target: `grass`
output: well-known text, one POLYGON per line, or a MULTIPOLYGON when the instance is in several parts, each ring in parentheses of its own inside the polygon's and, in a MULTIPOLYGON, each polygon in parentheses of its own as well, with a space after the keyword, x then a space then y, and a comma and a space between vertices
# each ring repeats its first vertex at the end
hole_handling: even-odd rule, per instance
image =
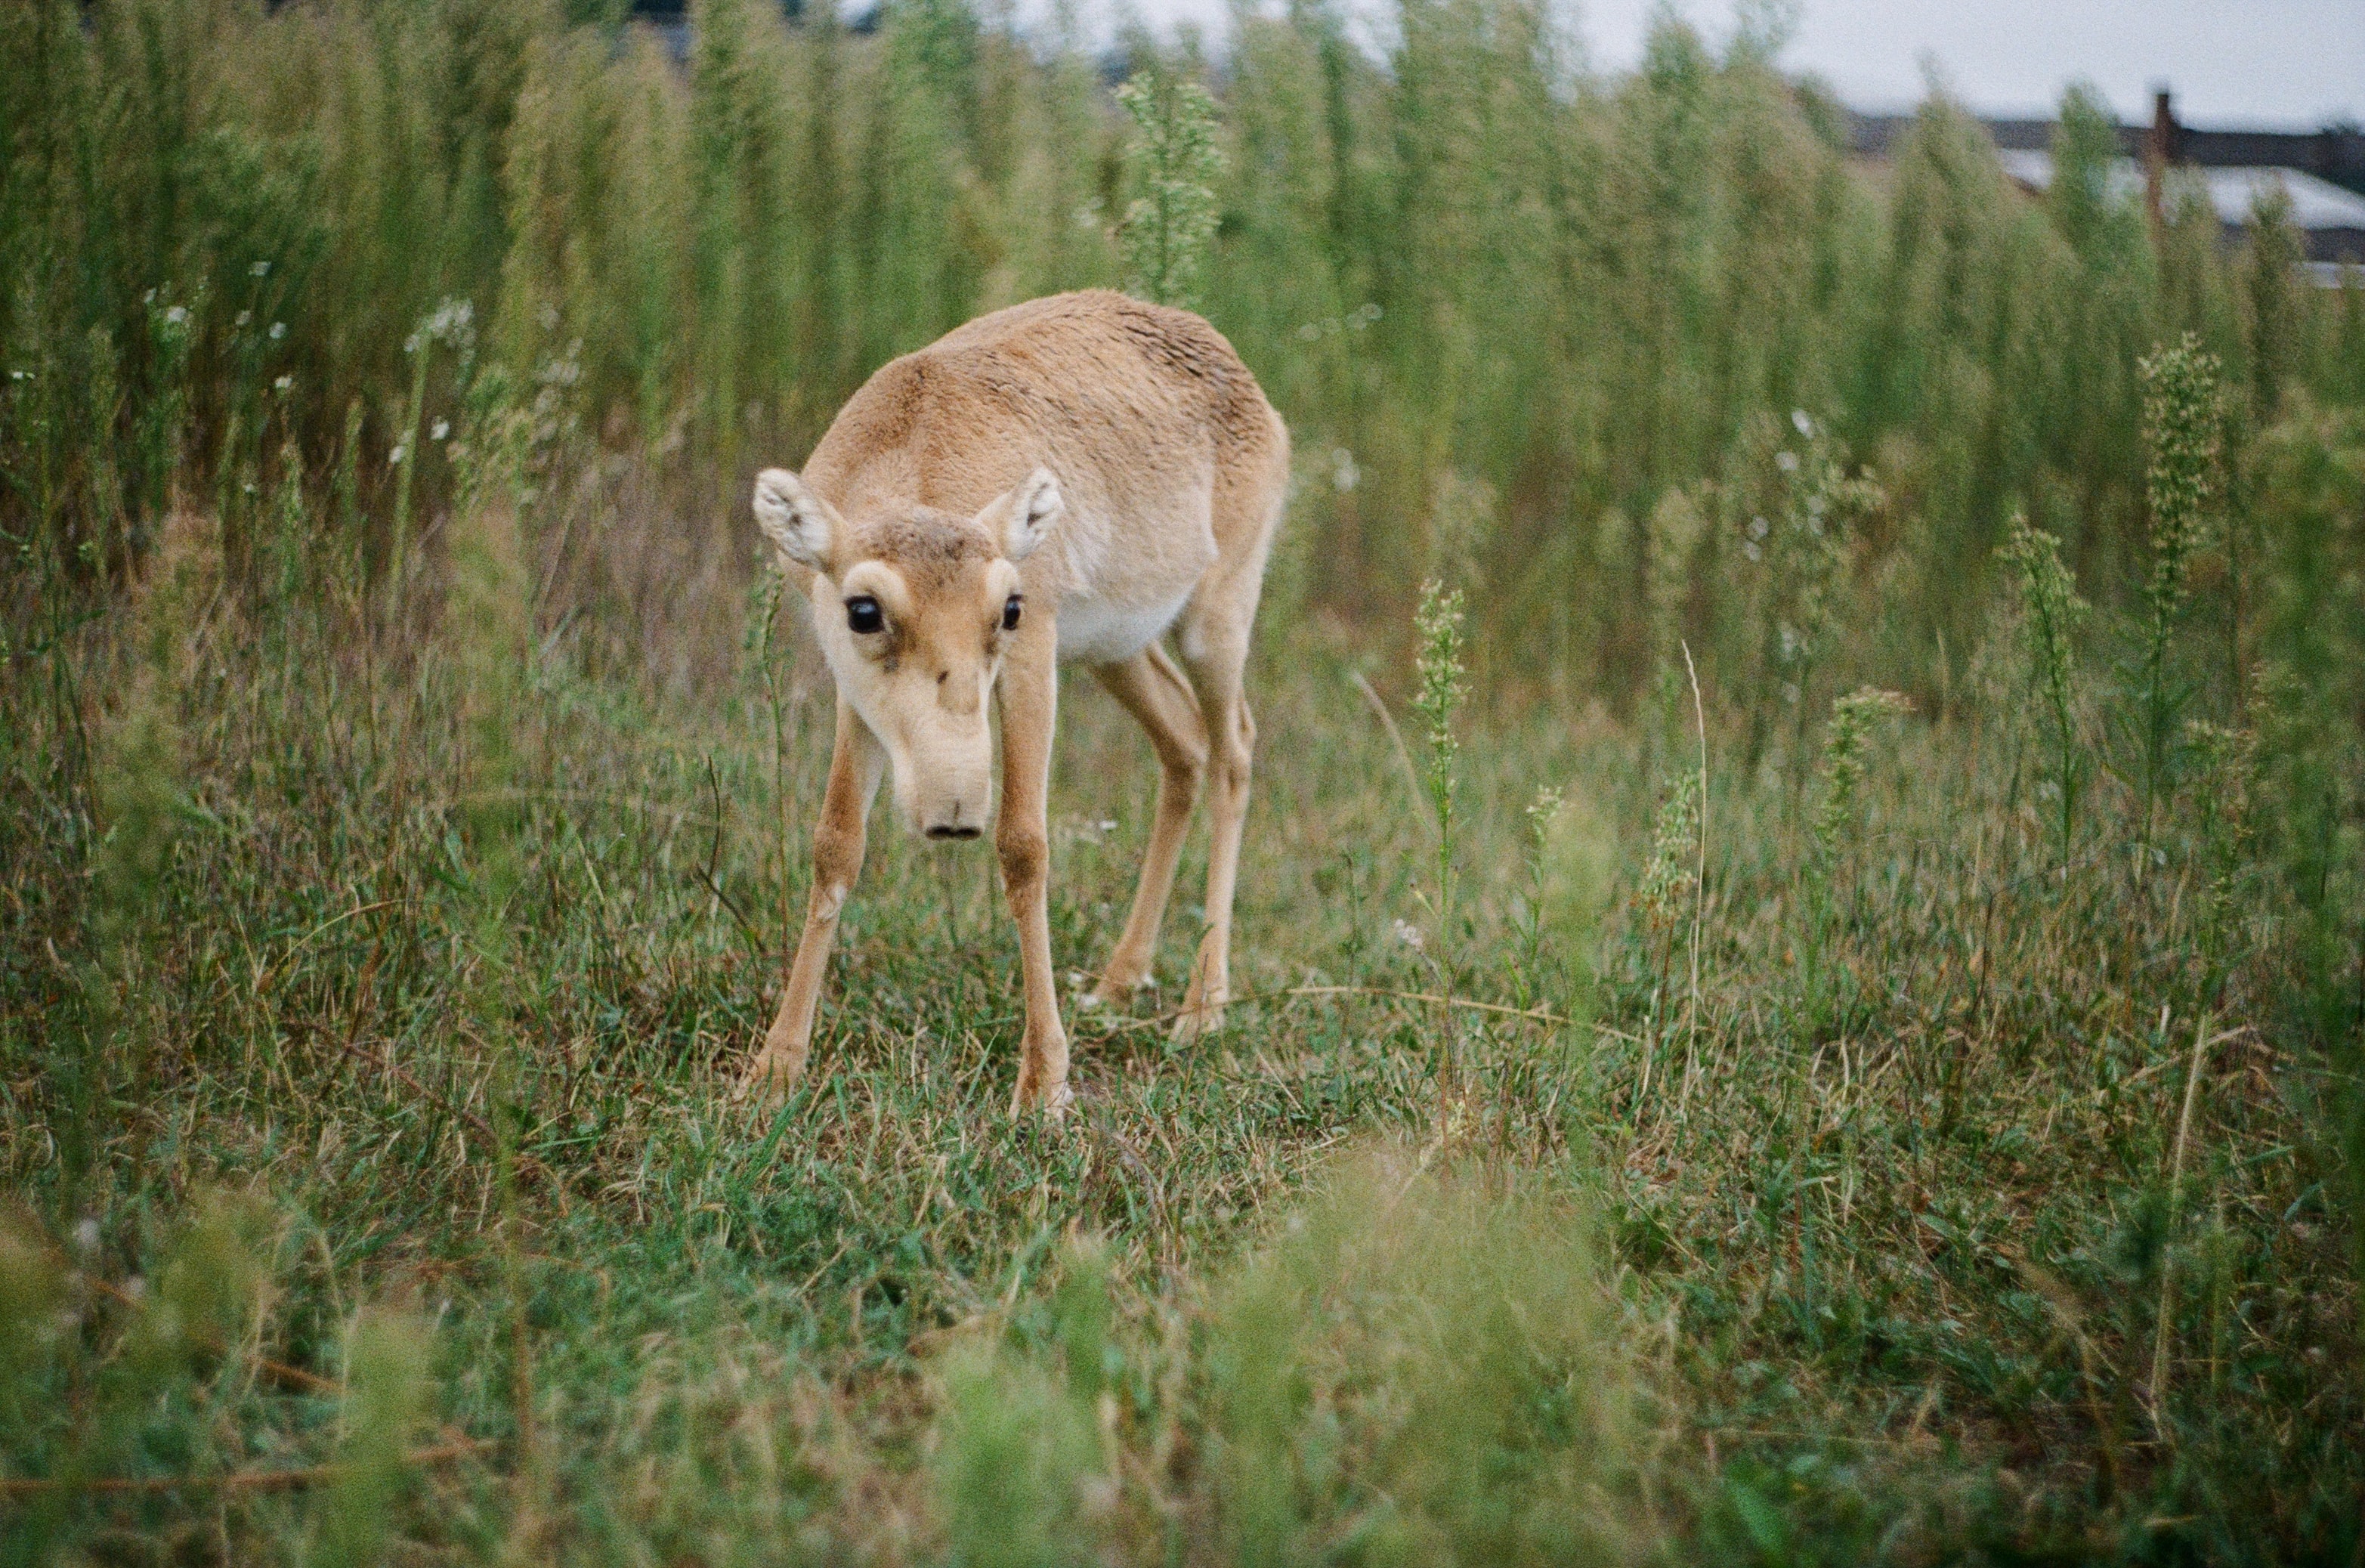
MULTIPOLYGON (((28 704, 9 814, 71 831, 13 834, 4 1159, 17 1193, 6 1286, 42 1329, 12 1348, 6 1500, 16 1557, 834 1559, 932 1561, 1925 1557, 1966 1551, 2337 1558, 2356 1540, 2357 1302, 2329 1151, 2306 1109, 2332 1082, 2273 1042, 2287 945, 2252 922, 2217 980, 2196 962, 2205 833, 2170 879, 2106 853, 2064 869, 2051 822, 2012 799, 2018 720, 2001 700, 1849 739, 1845 807, 1795 794, 1787 767, 1743 772, 1713 725, 1697 1028, 1645 904, 1620 898, 1592 951, 1522 938, 1522 921, 1586 930, 1581 861, 1636 864, 1656 794, 1617 727, 1504 720, 1464 742, 1457 831, 1468 996, 1541 1005, 1554 1022, 1466 1009, 1458 1021, 1464 1112, 1440 1129, 1430 964, 1395 933, 1420 921, 1434 847, 1393 744, 1354 689, 1358 655, 1308 633, 1264 661, 1257 847, 1243 877, 1239 1016, 1212 1042, 1174 1052, 1155 1023, 1188 962, 1178 931, 1138 1017, 1073 1016, 1085 1099, 1067 1126, 1006 1119, 1016 958, 982 862, 886 836, 854 905, 811 1085, 776 1116, 724 1096, 779 980, 781 808, 813 798, 827 747, 807 652, 787 645, 781 756, 759 671, 697 700, 585 678, 561 641, 505 700, 503 783, 485 779, 481 637, 461 627, 408 647, 349 624, 288 651, 229 601, 180 633, 175 830, 121 973, 95 982, 73 969, 80 813, 29 761, 58 741, 28 704), (57 1093, 104 993, 139 1049, 84 1057, 85 1100, 57 1093), (1537 858, 1524 806, 1547 783, 1586 803, 1552 815, 1537 858), (90 1154, 69 1186, 55 1150, 78 1136, 90 1154)), ((1147 818, 1151 762, 1114 706, 1080 689, 1068 703, 1056 797, 1055 947, 1080 972, 1115 937, 1147 818)))

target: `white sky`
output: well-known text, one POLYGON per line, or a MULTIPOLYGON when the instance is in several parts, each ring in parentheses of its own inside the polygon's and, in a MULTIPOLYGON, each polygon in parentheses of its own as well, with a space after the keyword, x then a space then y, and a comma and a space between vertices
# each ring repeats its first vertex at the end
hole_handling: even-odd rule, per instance
MULTIPOLYGON (((2333 118, 2365 119, 2365 0, 1803 0, 1798 28, 1780 62, 1788 71, 1818 73, 1854 107, 1880 109, 1907 106, 1922 96, 1925 62, 1974 110, 1995 115, 2048 112, 2068 82, 2084 76, 2126 120, 2148 120, 2153 86, 2170 86, 2186 124, 2313 128, 2333 118)), ((1654 0, 1574 0, 1576 29, 1596 71, 1625 71, 1638 60, 1654 0)), ((1083 12, 1126 5, 1159 28, 1188 18, 1216 37, 1225 31, 1226 0, 1086 0, 1083 12)), ((1673 0, 1676 10, 1717 41, 1732 31, 1732 0, 1673 0)), ((1385 14, 1389 0, 1349 0, 1358 11, 1385 14)))

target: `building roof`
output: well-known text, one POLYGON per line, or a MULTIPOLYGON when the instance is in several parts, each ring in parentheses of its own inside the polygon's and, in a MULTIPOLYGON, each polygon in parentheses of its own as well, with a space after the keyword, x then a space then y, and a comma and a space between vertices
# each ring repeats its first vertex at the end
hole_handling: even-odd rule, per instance
MULTIPOLYGON (((2277 168, 2296 171, 2354 192, 2365 193, 2365 130, 2350 124, 2330 124, 2310 132, 2244 128, 2206 129, 2183 125, 2175 118, 2172 104, 2162 94, 2152 125, 2121 124, 2114 129, 2120 154, 2139 162, 2156 149, 2169 164, 2235 169, 2277 168)), ((1848 114, 1850 149, 1860 156, 1889 157, 1914 123, 1914 115, 1848 114)), ((1981 122, 2001 151, 2044 151, 2051 147, 2057 123, 2046 118, 1982 118, 1981 122)))
MULTIPOLYGON (((2222 167, 2176 166, 2166 174, 2169 192, 2199 188, 2224 224, 2246 226, 2259 198, 2278 182, 2290 194, 2292 224, 2304 232, 2353 230, 2365 236, 2365 197, 2303 171, 2291 168, 2254 165, 2222 167)), ((1998 159, 2007 175, 2030 190, 2048 190, 2053 179, 2053 160, 2050 151, 2007 148, 1999 151, 1998 159)), ((2133 159, 2120 158, 2109 163, 2106 186, 2113 196, 2140 198, 2146 185, 2143 168, 2133 159)))

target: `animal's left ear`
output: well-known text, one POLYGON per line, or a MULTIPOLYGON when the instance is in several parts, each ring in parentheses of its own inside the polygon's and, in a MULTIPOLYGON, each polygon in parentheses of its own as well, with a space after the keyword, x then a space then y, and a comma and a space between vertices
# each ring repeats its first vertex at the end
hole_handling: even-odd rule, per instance
POLYGON ((1003 510, 997 533, 1004 556, 1014 563, 1025 560, 1042 542, 1065 506, 1056 478, 1048 468, 1037 465, 1023 482, 995 504, 1003 510))
POLYGON ((806 487, 795 474, 784 469, 768 468, 757 475, 752 509, 759 527, 783 558, 815 571, 826 571, 840 533, 833 510, 806 487))

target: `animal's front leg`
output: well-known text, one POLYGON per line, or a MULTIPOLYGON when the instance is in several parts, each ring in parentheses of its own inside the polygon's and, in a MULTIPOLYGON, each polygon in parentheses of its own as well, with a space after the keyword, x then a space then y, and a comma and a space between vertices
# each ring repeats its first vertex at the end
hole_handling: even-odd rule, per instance
POLYGON ((1007 898, 1021 935, 1026 1020, 1020 1070, 1011 1113, 1015 1116, 1031 1103, 1058 1117, 1073 1098, 1066 1084, 1069 1057, 1059 1005, 1049 940, 1048 913, 1048 788, 1057 694, 1055 632, 1047 623, 1032 624, 1006 662, 1000 682, 1003 786, 995 837, 1007 898))
POLYGON ((860 719, 842 700, 838 706, 834 755, 813 840, 813 872, 807 915, 782 1001, 764 1042, 739 1083, 737 1096, 758 1095, 772 1102, 784 1098, 800 1077, 806 1063, 818 1002, 843 905, 859 874, 865 856, 867 815, 883 770, 883 753, 860 719))

